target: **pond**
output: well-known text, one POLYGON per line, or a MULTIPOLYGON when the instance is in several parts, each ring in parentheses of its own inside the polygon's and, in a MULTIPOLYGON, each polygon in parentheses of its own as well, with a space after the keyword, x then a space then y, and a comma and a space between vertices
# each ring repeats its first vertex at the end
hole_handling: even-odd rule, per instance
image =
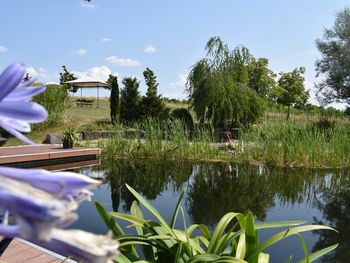
MULTIPOLYGON (((287 169, 268 167, 217 163, 213 164, 205 163, 143 161, 132 162, 120 160, 108 165, 103 165, 75 170, 91 176, 105 179, 105 183, 95 190, 93 199, 99 201, 110 211, 128 212, 134 199, 125 187, 125 183, 130 185, 153 204, 169 222, 181 191, 185 189, 185 194, 182 204, 185 214, 187 224, 200 223, 213 227, 225 213, 233 211, 245 213, 250 209, 258 221, 304 220, 311 224, 319 223, 335 227, 339 232, 324 231, 317 233, 305 233, 305 240, 309 250, 317 250, 336 243, 340 244, 337 250, 327 257, 322 258, 319 262, 348 262, 350 255, 350 170, 319 170, 287 169)), ((107 231, 93 204, 85 201, 79 209, 79 219, 72 227, 103 234, 107 231)), ((294 256, 292 262, 296 262, 304 256, 299 239, 295 236, 271 247, 268 252, 272 254, 271 262, 284 262, 290 254, 294 256)), ((260 234, 261 241, 273 233, 266 231, 260 234)), ((152 219, 150 214, 145 213, 145 218, 152 219)), ((182 227, 182 223, 177 221, 178 227, 182 227)))

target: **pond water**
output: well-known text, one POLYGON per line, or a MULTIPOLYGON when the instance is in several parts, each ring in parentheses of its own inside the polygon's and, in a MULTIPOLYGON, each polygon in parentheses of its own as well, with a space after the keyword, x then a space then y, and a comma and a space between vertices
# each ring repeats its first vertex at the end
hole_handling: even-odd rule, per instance
MULTIPOLYGON (((134 199, 125 187, 125 183, 130 185, 153 204, 169 222, 181 191, 185 189, 185 194, 182 204, 188 224, 197 223, 203 223, 212 228, 226 212, 245 212, 250 209, 259 221, 304 220, 311 224, 319 223, 331 226, 339 230, 339 234, 329 231, 324 231, 317 233, 305 233, 305 240, 309 250, 316 250, 339 242, 339 248, 333 253, 317 262, 349 262, 350 256, 350 170, 316 170, 286 169, 233 164, 141 161, 135 162, 120 160, 108 165, 103 165, 75 170, 94 177, 103 178, 105 183, 95 190, 93 199, 99 201, 110 211, 128 212, 134 199)), ((84 202, 79 210, 79 220, 71 227, 104 234, 107 230, 94 207, 93 203, 84 202)), ((286 240, 271 247, 268 251, 272 255, 271 262, 284 262, 290 254, 294 256, 292 262, 296 262, 304 256, 298 237, 286 239, 286 240)), ((259 232, 261 241, 272 234, 272 231, 259 232)), ((146 218, 152 219, 151 214, 145 213, 146 218)), ((177 227, 183 227, 179 221, 177 227)))

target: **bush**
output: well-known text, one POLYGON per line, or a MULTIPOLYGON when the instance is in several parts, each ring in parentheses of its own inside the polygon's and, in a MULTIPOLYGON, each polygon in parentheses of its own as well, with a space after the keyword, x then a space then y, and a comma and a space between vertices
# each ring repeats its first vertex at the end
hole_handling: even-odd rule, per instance
POLYGON ((188 110, 184 108, 180 108, 172 111, 171 116, 174 119, 180 120, 186 124, 188 130, 193 130, 194 124, 194 122, 192 116, 188 110))
POLYGON ((53 127, 59 125, 62 121, 66 107, 69 105, 69 100, 68 91, 60 85, 54 85, 47 85, 46 90, 40 94, 33 98, 33 101, 43 106, 48 112, 48 117, 46 121, 40 124, 34 125, 33 129, 39 130, 48 127, 53 127))

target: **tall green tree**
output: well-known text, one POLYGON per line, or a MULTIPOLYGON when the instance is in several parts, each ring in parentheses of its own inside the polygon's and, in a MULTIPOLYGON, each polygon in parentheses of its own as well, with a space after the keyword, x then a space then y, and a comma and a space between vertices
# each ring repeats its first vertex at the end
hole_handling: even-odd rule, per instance
POLYGON ((62 68, 63 68, 63 72, 59 73, 60 77, 60 84, 65 86, 69 91, 73 93, 77 92, 78 88, 78 87, 67 84, 65 84, 65 82, 74 80, 78 79, 74 76, 74 74, 68 71, 65 65, 63 65, 62 68))
POLYGON ((336 19, 333 28, 329 29, 324 29, 323 39, 316 39, 316 45, 318 50, 321 54, 322 58, 316 61, 316 65, 317 76, 321 76, 323 77, 321 82, 317 84, 319 98, 326 103, 334 101, 339 101, 344 102, 350 105, 350 8, 346 7, 336 15, 336 19))
POLYGON ((268 59, 264 58, 261 58, 257 59, 253 58, 249 64, 248 68, 249 74, 249 87, 256 91, 258 95, 262 97, 267 99, 271 99, 272 93, 276 86, 276 80, 275 82, 276 75, 273 71, 268 68, 268 59))
POLYGON ((167 109, 165 104, 160 95, 157 94, 157 89, 158 85, 155 74, 154 73, 151 69, 147 68, 146 69, 143 73, 146 84, 148 88, 147 89, 146 96, 143 97, 141 101, 141 105, 142 117, 145 118, 163 118, 167 117, 168 113, 169 113, 169 109, 167 109))
POLYGON ((290 106, 304 106, 309 98, 309 92, 305 90, 303 73, 305 73, 305 68, 301 67, 293 70, 292 72, 280 73, 280 77, 278 81, 278 86, 276 89, 276 99, 277 103, 284 105, 288 107, 287 118, 289 120, 290 112, 290 106))
POLYGON ((118 79, 116 76, 110 75, 109 74, 109 78, 107 81, 111 88, 110 101, 110 112, 111 122, 112 124, 116 124, 118 122, 120 113, 120 103, 119 92, 118 79))
POLYGON ((126 122, 132 122, 136 121, 141 118, 140 117, 140 99, 141 101, 139 90, 139 86, 140 82, 138 81, 136 77, 126 77, 121 81, 124 86, 122 90, 121 89, 120 108, 120 115, 121 121, 126 122))
POLYGON ((232 50, 218 37, 212 37, 206 45, 207 56, 196 63, 191 70, 187 80, 187 90, 190 102, 198 118, 201 122, 212 121, 216 127, 246 126, 252 124, 262 115, 264 107, 264 102, 258 95, 256 91, 249 87, 249 66, 253 58, 247 48, 239 46, 232 50))

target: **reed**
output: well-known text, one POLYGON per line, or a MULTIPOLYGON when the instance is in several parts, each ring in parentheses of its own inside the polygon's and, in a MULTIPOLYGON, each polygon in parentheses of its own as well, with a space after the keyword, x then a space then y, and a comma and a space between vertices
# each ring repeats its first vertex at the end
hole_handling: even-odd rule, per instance
POLYGON ((103 154, 104 158, 142 158, 175 160, 195 160, 214 161, 243 162, 265 164, 280 166, 321 168, 350 167, 350 131, 347 124, 339 124, 327 126, 323 126, 318 122, 295 121, 283 122, 272 122, 266 121, 247 130, 241 132, 239 141, 232 144, 216 143, 214 130, 210 125, 206 126, 196 125, 194 129, 190 131, 185 124, 180 121, 167 122, 155 120, 149 120, 132 125, 132 133, 125 137, 120 136, 98 142, 98 146, 104 149, 103 154))

